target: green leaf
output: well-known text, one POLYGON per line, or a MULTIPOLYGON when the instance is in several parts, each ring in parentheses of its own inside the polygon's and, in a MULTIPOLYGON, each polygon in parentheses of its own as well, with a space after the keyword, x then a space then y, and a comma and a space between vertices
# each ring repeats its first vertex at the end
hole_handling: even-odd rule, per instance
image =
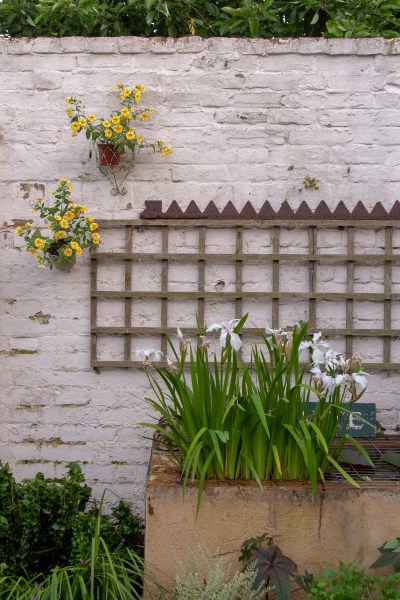
POLYGON ((314 25, 318 22, 319 18, 319 10, 317 10, 314 15, 312 20, 311 21, 310 25, 314 25))
POLYGON ((371 458, 368 454, 364 447, 352 436, 350 434, 346 434, 346 439, 350 441, 356 448, 371 467, 375 466, 371 458))
POLYGON ((279 473, 282 477, 282 468, 278 451, 276 445, 272 445, 272 449, 275 460, 275 462, 279 473))
POLYGON ((35 23, 30 15, 27 16, 27 21, 32 27, 36 27, 36 23, 35 23))
POLYGON ((257 37, 259 33, 259 20, 257 19, 249 19, 249 27, 250 33, 252 37, 257 37))
POLYGON ((292 586, 291 579, 297 572, 297 568, 294 562, 290 559, 283 555, 279 547, 272 544, 265 548, 256 548, 253 552, 254 559, 256 560, 256 567, 257 575, 255 583, 255 587, 259 587, 262 583, 266 584, 268 582, 273 588, 274 594, 278 600, 289 600, 292 586))
POLYGON ((380 458, 384 461, 400 469, 400 453, 390 452, 382 454, 380 458))
POLYGON ((360 485, 339 465, 329 454, 327 458, 339 472, 350 484, 358 489, 360 489, 360 485))

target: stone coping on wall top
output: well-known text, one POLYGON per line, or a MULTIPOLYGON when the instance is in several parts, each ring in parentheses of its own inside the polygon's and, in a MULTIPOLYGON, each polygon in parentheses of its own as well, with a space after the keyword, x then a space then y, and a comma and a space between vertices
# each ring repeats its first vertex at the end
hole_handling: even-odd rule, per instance
POLYGON ((297 38, 277 38, 261 39, 239 38, 208 38, 204 39, 197 36, 179 38, 143 37, 125 36, 127 37, 75 37, 53 38, 48 37, 0 39, 0 52, 10 54, 59 54, 68 53, 133 54, 146 53, 161 54, 209 52, 222 54, 235 52, 263 56, 285 54, 362 55, 395 55, 400 54, 400 39, 369 38, 353 39, 297 38))

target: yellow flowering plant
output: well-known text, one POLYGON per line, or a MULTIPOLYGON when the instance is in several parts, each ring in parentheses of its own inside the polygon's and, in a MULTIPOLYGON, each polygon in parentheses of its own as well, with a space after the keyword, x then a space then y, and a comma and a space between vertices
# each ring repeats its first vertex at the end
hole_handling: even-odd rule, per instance
POLYGON ((81 256, 84 249, 88 248, 91 252, 100 242, 100 235, 98 231, 98 225, 91 216, 87 216, 87 208, 82 204, 74 202, 71 197, 72 186, 69 179, 61 178, 57 188, 52 194, 54 200, 50 206, 46 206, 43 198, 38 198, 31 212, 36 212, 45 220, 49 234, 45 235, 41 229, 28 222, 16 228, 16 233, 24 239, 27 245, 27 251, 34 255, 40 267, 49 266, 51 270, 55 266, 62 268, 67 268, 73 264, 77 256, 81 256))
POLYGON ((146 90, 142 83, 130 88, 122 83, 117 83, 115 88, 119 95, 120 107, 107 118, 99 117, 92 113, 86 114, 85 109, 81 101, 73 97, 65 98, 68 105, 66 112, 69 119, 73 138, 84 130, 87 140, 91 139, 96 144, 101 143, 109 145, 122 155, 128 147, 132 151, 139 150, 144 147, 151 148, 161 156, 168 156, 173 150, 161 140, 151 143, 145 141, 142 134, 137 133, 136 122, 147 122, 156 111, 152 108, 139 107, 142 95, 146 90))

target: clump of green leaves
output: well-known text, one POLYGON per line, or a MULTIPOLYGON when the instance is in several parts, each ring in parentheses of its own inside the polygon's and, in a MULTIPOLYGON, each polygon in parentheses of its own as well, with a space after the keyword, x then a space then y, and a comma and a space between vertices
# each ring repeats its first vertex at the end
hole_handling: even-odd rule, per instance
POLYGON ((306 584, 302 586, 307 592, 307 597, 311 600, 348 600, 352 599, 373 600, 398 600, 400 591, 400 573, 384 576, 367 574, 365 569, 360 562, 355 562, 349 565, 340 562, 339 568, 326 569, 318 577, 308 576, 306 584))
POLYGON ((292 588, 292 580, 295 576, 297 572, 297 568, 295 564, 291 559, 284 555, 278 546, 274 544, 273 539, 265 533, 261 536, 246 540, 242 545, 240 559, 245 564, 245 570, 252 566, 256 571, 256 577, 254 581, 254 585, 257 589, 261 586, 264 590, 264 598, 267 600, 271 597, 281 600, 288 600, 290 596, 292 588))
POLYGON ((167 449, 182 472, 184 488, 189 478, 199 480, 198 510, 205 480, 209 478, 255 480, 261 485, 262 480, 310 480, 314 499, 319 480, 324 480, 324 472, 332 465, 354 486, 360 486, 337 462, 346 440, 351 441, 373 467, 370 457, 357 441, 343 431, 337 438, 339 424, 344 414, 348 420, 353 404, 362 396, 367 384, 358 357, 347 361, 332 350, 320 351, 327 346, 316 333, 311 341, 306 323, 296 326, 287 331, 268 329, 252 347, 250 364, 244 363, 238 351, 241 345, 239 334, 247 319, 247 315, 240 320, 213 324, 207 331, 220 330, 221 356, 208 351, 210 343, 203 334, 196 349, 181 339, 178 352, 170 340, 171 357, 168 368, 156 368, 156 376, 149 372, 149 378, 155 397, 146 399, 161 419, 163 424, 141 423, 156 430, 168 440, 167 449), (309 348, 313 369, 300 358, 300 352, 309 348), (318 399, 316 408, 312 409, 309 402, 318 399))
POLYGON ((391 566, 396 573, 400 573, 400 538, 389 538, 379 549, 381 555, 371 566, 371 568, 379 568, 391 566))
MULTIPOLYGON (((59 480, 46 479, 42 473, 38 473, 33 480, 16 483, 8 464, 0 467, 0 561, 2 574, 35 576, 42 573, 46 574, 54 567, 77 563, 90 557, 92 540, 97 524, 98 508, 94 505, 87 511, 92 489, 85 484, 84 476, 79 465, 75 463, 70 463, 66 474, 59 480)), ((121 500, 109 515, 101 515, 99 522, 100 533, 112 550, 122 545, 135 549, 140 553, 143 545, 143 525, 141 519, 132 513, 127 503, 121 500)))

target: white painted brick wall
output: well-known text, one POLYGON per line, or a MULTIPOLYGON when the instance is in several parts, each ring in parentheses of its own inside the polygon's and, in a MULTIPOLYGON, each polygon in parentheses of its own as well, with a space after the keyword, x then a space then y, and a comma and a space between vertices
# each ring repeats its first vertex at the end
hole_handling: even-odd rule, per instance
MULTIPOLYGON (((323 199, 333 208, 341 199, 352 209, 360 199, 370 208, 379 200, 389 209, 400 193, 400 40, 338 40, 308 39, 286 40, 189 39, 171 40, 134 38, 104 39, 77 38, 0 41, 0 176, 2 191, 0 207, 2 259, 0 266, 2 319, 0 343, 1 379, 0 460, 9 461, 18 477, 30 476, 40 469, 49 475, 59 474, 69 460, 83 461, 86 474, 98 494, 107 486, 132 500, 139 510, 143 510, 144 486, 150 445, 137 423, 146 418, 146 378, 142 372, 117 370, 95 373, 89 366, 89 257, 82 258, 69 274, 38 269, 13 232, 15 220, 31 217, 29 210, 37 196, 49 195, 59 177, 69 177, 74 183, 77 199, 85 201, 96 218, 136 218, 147 200, 178 201, 183 208, 194 199, 202 209, 213 199, 220 209, 231 199, 239 209, 250 199, 257 209, 268 199, 276 209, 286 198, 295 209, 304 198, 313 208, 323 199), (175 151, 166 161, 143 152, 127 182, 128 195, 111 197, 109 183, 100 175, 89 155, 89 144, 82 138, 71 139, 63 101, 69 94, 82 99, 90 111, 107 114, 117 100, 112 89, 117 80, 148 87, 146 102, 157 109, 153 124, 147 126, 149 137, 165 139, 175 151), (306 175, 320 179, 320 190, 298 192, 306 175), (13 349, 35 353, 8 355, 13 349)), ((378 403, 380 422, 391 431, 399 426, 399 375, 391 373, 372 376, 367 399, 378 403)), ((381 290, 381 272, 356 269, 355 288, 381 290)), ((345 288, 345 272, 333 265, 326 268, 321 280, 325 290, 345 288)), ((343 326, 344 312, 321 303, 318 316, 326 326, 343 326)), ((260 283, 257 266, 247 266, 244 280, 249 289, 268 289, 270 278, 267 272, 260 283)), ((194 307, 177 302, 170 310, 170 317, 186 325, 194 320, 194 307)), ((355 308, 355 315, 366 327, 381 323, 381 316, 365 305, 355 308)), ((380 237, 355 240, 359 251, 383 249, 380 237)), ((284 247, 289 251, 301 251, 307 241, 288 232, 284 247)), ((193 280, 194 272, 171 271, 171 288, 193 280)), ((336 252, 341 240, 324 233, 319 242, 326 252, 336 252)), ((281 319, 291 321, 302 316, 302 307, 282 306, 281 319)), ((211 265, 206 274, 206 284, 212 288, 221 276, 221 265, 211 265)), ((157 300, 140 310, 137 323, 152 319, 157 300)), ((254 302, 245 305, 255 323, 265 325, 254 302)), ((191 234, 176 240, 176 247, 194 248, 191 234)), ((290 285, 293 275, 289 268, 282 273, 282 289, 290 285)), ((229 248, 229 239, 216 239, 212 251, 229 248)), ((306 273, 297 272, 298 289, 307 289, 306 273)), ((365 357, 383 351, 370 345, 361 349, 365 357)), ((258 242, 249 235, 243 242, 250 253, 258 242)), ((137 242, 141 248, 156 242, 147 235, 137 242)), ((120 318, 119 313, 103 307, 109 321, 120 318)), ((400 311, 393 307, 394 325, 399 328, 400 311)), ((394 286, 400 287, 400 272, 394 268, 394 286)), ((400 343, 393 342, 394 357, 399 361, 400 343)), ((102 281, 114 281, 109 272, 101 272, 102 281)), ((150 271, 155 290, 160 274, 150 271)), ((224 272, 227 289, 234 273, 224 272)), ((265 251, 272 251, 267 240, 265 251)))

